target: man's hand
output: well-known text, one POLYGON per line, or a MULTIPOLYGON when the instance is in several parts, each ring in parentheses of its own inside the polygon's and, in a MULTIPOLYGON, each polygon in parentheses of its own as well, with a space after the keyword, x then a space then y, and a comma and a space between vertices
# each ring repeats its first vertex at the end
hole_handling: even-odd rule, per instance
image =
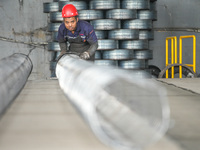
POLYGON ((88 52, 84 52, 80 54, 80 58, 86 60, 90 59, 90 56, 88 52))

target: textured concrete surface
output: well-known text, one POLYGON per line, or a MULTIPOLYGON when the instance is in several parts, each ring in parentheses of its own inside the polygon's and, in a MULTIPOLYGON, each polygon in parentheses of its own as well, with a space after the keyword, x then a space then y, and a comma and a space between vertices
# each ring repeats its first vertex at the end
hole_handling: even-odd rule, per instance
MULTIPOLYGON (((25 87, 15 101, 11 105, 0 120, 0 149, 3 150, 76 150, 112 150, 100 142, 94 135, 67 100, 60 88, 57 80, 41 80, 39 81, 28 81, 25 87)), ((147 150, 199 150, 200 142, 200 128, 199 126, 200 120, 199 116, 200 112, 200 101, 199 94, 171 85, 173 81, 167 80, 158 81, 159 84, 166 88, 171 110, 171 119, 170 128, 165 136, 159 141, 153 145, 145 149, 147 150), (169 84, 163 82, 171 82, 169 84)), ((200 80, 193 81, 191 78, 191 82, 185 81, 185 85, 183 80, 174 80, 175 85, 181 84, 186 86, 189 88, 190 83, 192 88, 194 87, 194 81, 197 88, 200 80)))

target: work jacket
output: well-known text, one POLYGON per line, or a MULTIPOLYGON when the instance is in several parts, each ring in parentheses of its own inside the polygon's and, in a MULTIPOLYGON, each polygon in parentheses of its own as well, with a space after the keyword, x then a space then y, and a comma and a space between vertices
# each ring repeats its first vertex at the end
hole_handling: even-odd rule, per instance
POLYGON ((92 25, 89 23, 85 21, 80 20, 77 22, 77 26, 75 31, 74 34, 65 27, 64 23, 61 24, 59 28, 58 33, 57 39, 59 43, 61 50, 62 53, 64 51, 75 52, 79 54, 80 54, 83 52, 87 51, 90 55, 93 60, 96 49, 98 48, 98 43, 96 35, 92 25))

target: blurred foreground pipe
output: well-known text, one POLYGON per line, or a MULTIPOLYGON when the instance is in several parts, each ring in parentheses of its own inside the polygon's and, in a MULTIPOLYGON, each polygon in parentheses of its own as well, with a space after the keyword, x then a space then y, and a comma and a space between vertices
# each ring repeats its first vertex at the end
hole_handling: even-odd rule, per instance
POLYGON ((156 84, 152 80, 146 79, 139 79, 135 77, 134 72, 129 72, 110 68, 112 67, 107 67, 97 66, 91 63, 81 60, 76 55, 64 55, 58 62, 56 68, 56 74, 58 78, 60 86, 67 97, 87 123, 98 138, 106 144, 121 150, 138 150, 156 141, 164 135, 168 128, 169 122, 169 109, 165 94, 165 90, 156 84))
POLYGON ((24 86, 32 70, 32 63, 28 56, 21 54, 17 53, 5 58, 4 58, 0 60, 0 116, 2 113, 7 107, 17 96, 20 92, 24 86))

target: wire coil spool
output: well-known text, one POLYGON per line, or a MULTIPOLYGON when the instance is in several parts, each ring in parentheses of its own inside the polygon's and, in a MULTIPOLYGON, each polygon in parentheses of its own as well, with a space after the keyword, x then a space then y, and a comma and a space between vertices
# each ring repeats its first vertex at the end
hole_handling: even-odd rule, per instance
POLYGON ((50 70, 55 70, 57 62, 55 61, 51 61, 50 64, 50 70))
POLYGON ((102 58, 101 55, 101 51, 96 51, 95 54, 95 60, 98 60, 102 58))
POLYGON ((125 29, 152 29, 152 20, 146 20, 137 19, 133 20, 127 20, 123 22, 122 27, 125 29))
POLYGON ((137 17, 139 19, 150 19, 155 21, 156 19, 157 21, 157 11, 153 10, 155 11, 151 10, 140 10, 139 12, 138 10, 137 17))
POLYGON ((134 59, 132 60, 125 60, 119 61, 119 67, 125 69, 145 69, 146 68, 146 64, 145 60, 134 59))
POLYGON ((79 19, 84 20, 88 20, 103 19, 104 18, 103 13, 103 11, 99 10, 80 10, 78 11, 79 15, 79 19))
POLYGON ((96 29, 95 33, 97 37, 97 39, 106 39, 107 37, 107 31, 97 30, 96 29))
POLYGON ((62 11, 63 6, 65 6, 67 4, 73 4, 76 8, 78 10, 83 10, 87 9, 87 3, 84 1, 59 1, 59 11, 62 11))
POLYGON ((157 10, 156 3, 157 2, 150 2, 150 10, 155 10, 156 11, 157 10))
POLYGON ((153 40, 154 38, 154 31, 152 30, 140 30, 139 33, 139 39, 142 40, 153 40))
POLYGON ((109 39, 100 39, 102 40, 98 40, 98 49, 96 50, 109 50, 118 49, 118 41, 109 39))
POLYGON ((51 3, 47 2, 49 3, 43 3, 43 12, 46 13, 55 12, 59 11, 59 6, 58 2, 49 2, 51 3))
POLYGON ((95 60, 94 63, 95 65, 102 66, 113 66, 117 67, 118 65, 117 61, 113 60, 95 60))
POLYGON ((91 23, 93 26, 95 30, 108 30, 119 29, 121 26, 121 22, 119 20, 109 19, 98 19, 100 20, 95 20, 91 21, 91 23))
POLYGON ((51 32, 57 32, 61 24, 59 23, 49 23, 48 26, 48 31, 51 32))
POLYGON ((153 51, 151 50, 138 50, 134 51, 134 58, 137 59, 152 59, 153 57, 153 51))
POLYGON ((47 46, 49 51, 60 51, 60 47, 58 42, 48 42, 48 45, 47 46))
POLYGON ((148 44, 148 40, 128 40, 124 41, 120 41, 119 46, 120 49, 130 49, 137 50, 148 49, 149 45, 148 44))
POLYGON ((133 59, 134 57, 134 55, 133 50, 121 49, 115 49, 117 50, 103 51, 103 59, 114 60, 124 60, 133 59))
POLYGON ((121 40, 130 39, 130 40, 133 39, 139 39, 139 30, 127 29, 121 29, 117 30, 112 30, 108 32, 108 38, 111 39, 121 40))
POLYGON ((62 22, 63 20, 61 12, 51 12, 50 15, 50 22, 53 22, 51 23, 56 22, 62 22))
POLYGON ((57 38, 58 32, 52 32, 52 41, 53 41, 57 42, 57 38))
POLYGON ((136 10, 126 9, 114 9, 112 10, 108 10, 106 13, 106 18, 109 19, 119 19, 123 20, 124 19, 136 19, 137 17, 137 12, 136 10))
POLYGON ((51 61, 53 61, 57 60, 58 56, 60 55, 60 51, 52 51, 51 54, 51 61))
POLYGON ((103 10, 112 9, 116 9, 120 8, 120 0, 92 0, 91 2, 90 0, 89 7, 91 9, 103 10))
POLYGON ((121 5, 122 5, 122 9, 149 9, 150 7, 150 1, 148 0, 122 0, 121 5))

